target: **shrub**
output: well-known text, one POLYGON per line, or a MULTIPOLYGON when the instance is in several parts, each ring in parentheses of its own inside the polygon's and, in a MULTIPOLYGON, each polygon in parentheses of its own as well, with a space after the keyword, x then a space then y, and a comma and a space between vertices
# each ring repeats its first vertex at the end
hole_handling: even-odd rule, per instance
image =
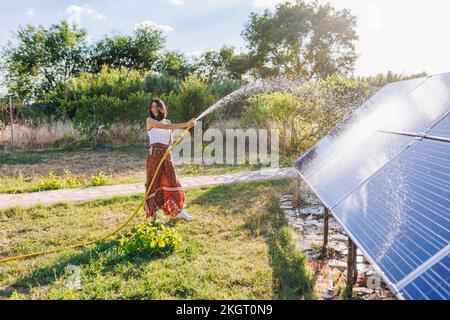
POLYGON ((177 92, 179 89, 180 81, 173 77, 172 76, 155 74, 151 73, 146 75, 143 82, 143 90, 146 92, 150 92, 154 94, 152 95, 159 96, 164 95, 173 92, 177 92))
POLYGON ((91 180, 93 186, 101 186, 106 184, 108 180, 108 179, 104 172, 102 171, 100 171, 97 175, 93 176, 91 180))
POLYGON ((226 79, 228 80, 217 81, 213 81, 210 85, 210 90, 213 95, 218 99, 222 98, 233 92, 237 90, 241 87, 242 83, 240 81, 236 80, 232 80, 226 79))
POLYGON ((78 100, 83 97, 98 97, 104 95, 121 99, 126 99, 131 94, 143 90, 143 74, 135 70, 131 70, 124 68, 117 70, 104 66, 98 74, 86 72, 81 73, 79 77, 72 79, 68 85, 68 92, 70 92, 70 99, 78 100))
POLYGON ((65 169, 63 175, 59 176, 52 171, 39 180, 38 187, 40 191, 49 190, 53 190, 67 188, 77 188, 93 186, 100 186, 105 185, 108 181, 108 177, 102 170, 96 175, 92 177, 90 181, 84 178, 80 178, 74 175, 67 169, 65 169))
MULTIPOLYGON (((175 104, 176 114, 174 120, 179 122, 182 121, 187 121, 192 118, 197 116, 212 105, 215 101, 214 97, 211 93, 206 82, 196 77, 188 77, 181 85, 180 91, 175 100, 175 104)), ((202 120, 204 129, 207 129, 209 125, 213 122, 214 118, 210 115, 202 120)))
POLYGON ((244 110, 240 124, 245 127, 272 127, 280 133, 280 145, 286 153, 301 152, 307 149, 340 122, 347 117, 360 105, 367 99, 371 92, 365 83, 347 79, 339 76, 331 76, 324 80, 308 83, 292 92, 261 93, 248 98, 249 106, 244 110))
POLYGON ((181 242, 181 238, 175 230, 167 228, 161 224, 156 225, 149 221, 147 221, 136 227, 133 232, 122 237, 120 244, 121 248, 128 254, 148 254, 154 256, 164 256, 172 253, 178 249, 181 242))
POLYGON ((49 172, 47 176, 43 177, 39 182, 38 186, 40 191, 48 190, 52 190, 59 189, 63 188, 63 183, 61 178, 56 175, 52 170, 51 172, 49 172))

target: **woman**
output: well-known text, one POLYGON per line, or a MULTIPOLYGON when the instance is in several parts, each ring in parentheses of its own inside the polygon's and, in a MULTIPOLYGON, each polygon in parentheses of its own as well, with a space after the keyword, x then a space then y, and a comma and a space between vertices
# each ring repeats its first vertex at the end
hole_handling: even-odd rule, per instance
MULTIPOLYGON (((156 177, 151 189, 146 198, 144 206, 148 218, 155 220, 160 218, 156 211, 161 208, 165 216, 181 218, 191 222, 192 218, 183 209, 185 202, 185 195, 176 174, 172 156, 170 153, 162 164, 156 177)), ((195 125, 195 118, 185 123, 172 124, 167 118, 167 108, 162 100, 158 99, 154 99, 151 103, 150 117, 146 121, 150 145, 150 149, 147 157, 146 172, 146 190, 147 190, 155 174, 158 165, 167 150, 173 143, 172 130, 176 129, 185 128, 195 125)))

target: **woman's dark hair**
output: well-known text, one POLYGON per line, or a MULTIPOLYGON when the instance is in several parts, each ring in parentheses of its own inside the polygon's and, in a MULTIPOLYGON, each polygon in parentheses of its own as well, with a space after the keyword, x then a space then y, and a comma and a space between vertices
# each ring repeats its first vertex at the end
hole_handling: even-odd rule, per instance
POLYGON ((160 121, 166 118, 167 116, 167 108, 163 101, 160 99, 156 98, 152 100, 150 104, 150 117, 155 120, 160 121), (159 111, 158 116, 155 117, 152 112, 151 109, 153 103, 156 103, 158 110, 159 111))

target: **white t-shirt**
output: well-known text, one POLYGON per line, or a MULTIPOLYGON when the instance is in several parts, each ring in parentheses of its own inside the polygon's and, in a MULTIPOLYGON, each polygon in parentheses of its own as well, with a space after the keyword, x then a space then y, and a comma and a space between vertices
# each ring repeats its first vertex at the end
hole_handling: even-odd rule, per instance
MULTIPOLYGON (((171 141, 171 130, 167 129, 165 129, 153 128, 147 130, 148 133, 149 141, 150 146, 156 143, 160 143, 168 145, 171 141)), ((159 122, 166 124, 170 124, 170 120, 164 119, 159 122)))

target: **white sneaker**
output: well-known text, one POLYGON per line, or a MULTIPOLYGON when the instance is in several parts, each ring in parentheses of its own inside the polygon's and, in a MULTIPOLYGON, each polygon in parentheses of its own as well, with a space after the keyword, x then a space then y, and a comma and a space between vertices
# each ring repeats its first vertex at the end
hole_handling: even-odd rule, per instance
POLYGON ((187 221, 192 221, 193 219, 192 217, 183 210, 175 217, 183 219, 187 221))
POLYGON ((164 219, 157 213, 156 212, 152 220, 150 221, 157 223, 164 224, 166 223, 164 219))

